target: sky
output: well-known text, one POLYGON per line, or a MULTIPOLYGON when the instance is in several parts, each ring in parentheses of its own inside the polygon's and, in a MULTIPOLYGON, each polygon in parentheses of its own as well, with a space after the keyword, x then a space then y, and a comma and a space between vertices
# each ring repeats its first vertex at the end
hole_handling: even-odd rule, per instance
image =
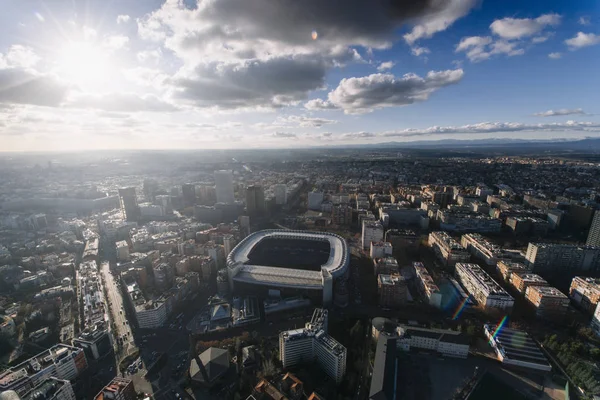
POLYGON ((546 139, 600 137, 600 3, 592 0, 565 1, 465 0, 42 0, 0 0, 0 151, 52 151, 102 149, 290 148, 449 139, 546 139))

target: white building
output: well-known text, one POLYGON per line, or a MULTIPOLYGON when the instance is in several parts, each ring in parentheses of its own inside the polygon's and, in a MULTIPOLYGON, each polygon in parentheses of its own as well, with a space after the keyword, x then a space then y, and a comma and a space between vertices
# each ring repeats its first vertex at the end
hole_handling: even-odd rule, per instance
POLYGON ((406 351, 413 349, 421 349, 435 351, 446 356, 461 358, 467 358, 469 351, 469 342, 468 338, 459 332, 455 331, 436 329, 431 329, 403 326, 398 327, 399 338, 397 342, 398 347, 406 351))
POLYGON ((461 284, 474 298, 479 304, 487 308, 511 309, 514 304, 514 299, 477 264, 461 263, 456 263, 455 274, 457 279, 461 284))
POLYGON ((237 243, 236 242, 234 235, 230 234, 227 234, 223 235, 223 241, 224 257, 226 258, 233 249, 237 243))
POLYGON ((392 247, 391 243, 387 242, 371 242, 370 247, 370 256, 372 259, 381 258, 392 255, 392 247))
POLYGON ((285 368, 305 362, 309 362, 316 360, 324 371, 339 384, 342 380, 346 370, 346 365, 347 349, 334 339, 327 334, 327 323, 328 311, 324 309, 315 309, 311 321, 306 324, 305 328, 281 332, 279 340, 280 354, 280 360, 285 368))
POLYGON ((116 245, 117 260, 121 261, 125 261, 129 260, 129 246, 127 242, 128 241, 122 240, 124 241, 120 241, 116 242, 115 247, 116 245))
POLYGON ((225 203, 230 204, 234 203, 235 198, 234 197, 233 178, 231 170, 222 170, 216 171, 214 173, 216 196, 217 203, 225 203))
POLYGON ((308 209, 311 210, 317 211, 321 210, 321 205, 324 199, 324 193, 322 192, 309 192, 308 195, 308 209))
POLYGON ((287 185, 285 184, 275 184, 277 185, 273 185, 272 189, 274 194, 275 200, 276 205, 283 205, 287 203, 287 195, 288 197, 287 189, 287 185))
POLYGON ((379 242, 383 241, 384 237, 384 229, 381 223, 379 222, 368 220, 364 220, 362 226, 362 245, 363 249, 369 249, 371 242, 379 242))

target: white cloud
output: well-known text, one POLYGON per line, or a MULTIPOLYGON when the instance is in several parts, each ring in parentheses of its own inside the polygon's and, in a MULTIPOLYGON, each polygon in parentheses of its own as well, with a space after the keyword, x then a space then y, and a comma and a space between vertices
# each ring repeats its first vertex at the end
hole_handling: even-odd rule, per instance
POLYGON ((430 54, 430 50, 428 48, 424 47, 412 47, 411 49, 411 53, 416 56, 420 56, 424 54, 430 54))
POLYGON ((560 59, 562 57, 562 53, 558 52, 551 52, 553 53, 549 53, 548 56, 551 59, 560 59))
POLYGON ((588 33, 578 32, 576 36, 572 38, 565 40, 565 43, 569 46, 570 50, 575 50, 584 47, 600 44, 600 35, 596 35, 593 33, 588 33))
POLYGON ((103 42, 104 46, 109 49, 113 50, 117 50, 123 48, 125 48, 129 42, 129 37, 122 35, 113 35, 115 36, 110 36, 105 38, 103 42))
MULTIPOLYGON (((459 82, 463 76, 463 69, 441 71, 431 71, 423 78, 415 74, 407 74, 401 77, 396 77, 391 74, 374 74, 359 78, 344 78, 335 89, 328 94, 328 101, 320 104, 328 107, 332 105, 342 110, 347 114, 357 114, 370 112, 379 108, 401 106, 407 105, 427 100, 432 93, 444 87, 459 82)), ((316 103, 310 104, 313 108, 316 103)))
POLYGON ((6 65, 19 68, 30 68, 37 64, 40 59, 35 53, 32 48, 26 46, 18 45, 12 45, 9 49, 6 56, 6 65))
POLYGON ((27 104, 56 107, 60 105, 64 100, 69 89, 68 85, 51 75, 38 73, 29 69, 13 67, 14 68, 0 69, 0 103, 11 104, 27 104))
POLYGON ((118 15, 116 20, 118 24, 125 23, 129 22, 130 20, 130 16, 128 15, 118 15))
POLYGON ((41 22, 45 22, 45 17, 41 14, 39 12, 35 12, 34 14, 37 19, 41 22))
POLYGON ((316 118, 303 116, 291 115, 293 116, 282 117, 278 118, 274 123, 274 125, 284 126, 287 125, 294 125, 300 127, 320 127, 325 125, 338 123, 336 122, 338 121, 329 119, 321 118, 316 118))
POLYGON ((377 68, 378 71, 383 71, 391 69, 395 64, 396 63, 392 61, 388 61, 386 62, 382 62, 377 68))
POLYGON ((578 109, 566 109, 550 110, 543 112, 533 114, 536 116, 549 117, 556 116, 577 115, 583 115, 587 114, 580 108, 576 108, 578 109))
POLYGON ((156 87, 154 88, 161 89, 165 82, 168 78, 170 77, 161 71, 162 70, 157 69, 142 67, 135 67, 137 68, 124 69, 122 72, 125 78, 141 86, 156 87))
POLYGON ((493 22, 490 26, 491 31, 495 34, 505 39, 518 39, 534 35, 540 32, 548 26, 556 26, 560 24, 561 16, 557 14, 545 14, 534 19, 526 18, 521 19, 513 18, 504 18, 493 22))
POLYGON ((532 38, 531 41, 532 43, 537 44, 545 42, 549 39, 551 35, 549 33, 548 35, 542 36, 537 36, 532 38))
POLYGON ((590 17, 587 16, 583 16, 578 19, 578 24, 579 24, 583 26, 587 26, 591 24, 590 17))
POLYGON ((178 110, 174 105, 152 94, 142 94, 122 92, 120 93, 90 94, 84 93, 73 93, 65 104, 66 107, 79 108, 87 108, 99 110, 119 112, 170 112, 178 110))
POLYGON ((138 52, 136 56, 138 61, 141 63, 150 63, 157 64, 160 60, 162 56, 162 50, 159 48, 151 50, 146 50, 138 52))
POLYGON ((404 35, 405 41, 411 45, 421 39, 431 38, 434 34, 445 30, 453 24, 457 20, 467 15, 472 8, 477 4, 477 0, 450 0, 446 1, 430 2, 431 7, 425 15, 417 19, 417 23, 409 33, 404 35))
POLYGON ((309 110, 330 110, 338 108, 330 102, 326 100, 320 99, 314 99, 307 102, 306 102, 304 106, 309 110))
POLYGON ((513 41, 499 40, 495 41, 489 36, 484 37, 476 36, 468 37, 462 39, 456 47, 455 52, 465 52, 468 59, 472 62, 478 62, 488 59, 494 55, 504 54, 508 56, 515 56, 524 54, 524 49, 518 47, 519 43, 513 41))
POLYGON ((82 29, 83 33, 83 36, 85 40, 92 40, 96 38, 98 34, 96 30, 90 27, 86 26, 85 25, 82 29))

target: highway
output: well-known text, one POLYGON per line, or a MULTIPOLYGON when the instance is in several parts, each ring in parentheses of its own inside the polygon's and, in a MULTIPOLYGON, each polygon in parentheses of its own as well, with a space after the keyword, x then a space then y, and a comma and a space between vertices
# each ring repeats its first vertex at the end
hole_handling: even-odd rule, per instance
POLYGON ((110 271, 109 262, 102 262, 101 267, 101 273, 108 300, 114 328, 117 332, 113 332, 113 336, 116 348, 116 354, 120 354, 122 358, 136 349, 133 338, 133 334, 126 315, 124 301, 120 291, 118 285, 110 271), (118 338, 125 336, 122 347, 118 343, 118 338))

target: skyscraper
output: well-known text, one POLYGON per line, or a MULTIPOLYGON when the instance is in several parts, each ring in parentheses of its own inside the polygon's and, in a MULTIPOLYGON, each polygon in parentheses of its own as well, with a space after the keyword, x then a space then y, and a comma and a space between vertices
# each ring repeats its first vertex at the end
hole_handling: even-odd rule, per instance
POLYGON ((265 201, 264 190, 262 186, 254 185, 250 185, 246 190, 246 201, 247 211, 249 215, 256 215, 263 214, 265 210, 265 201))
POLYGON ((216 189, 216 199, 218 203, 225 203, 230 204, 234 202, 233 178, 231 170, 222 170, 214 172, 214 176, 216 189))
POLYGON ((597 210, 594 215, 593 220, 591 225, 586 243, 586 245, 591 246, 600 246, 600 210, 597 210))
POLYGON ((140 218, 141 214, 137 201, 136 191, 135 187, 129 187, 125 188, 118 189, 121 210, 125 219, 129 221, 136 221, 140 218))
POLYGON ((193 184, 187 183, 189 184, 183 184, 182 187, 182 194, 184 207, 189 207, 193 206, 196 202, 196 196, 195 187, 193 184))

